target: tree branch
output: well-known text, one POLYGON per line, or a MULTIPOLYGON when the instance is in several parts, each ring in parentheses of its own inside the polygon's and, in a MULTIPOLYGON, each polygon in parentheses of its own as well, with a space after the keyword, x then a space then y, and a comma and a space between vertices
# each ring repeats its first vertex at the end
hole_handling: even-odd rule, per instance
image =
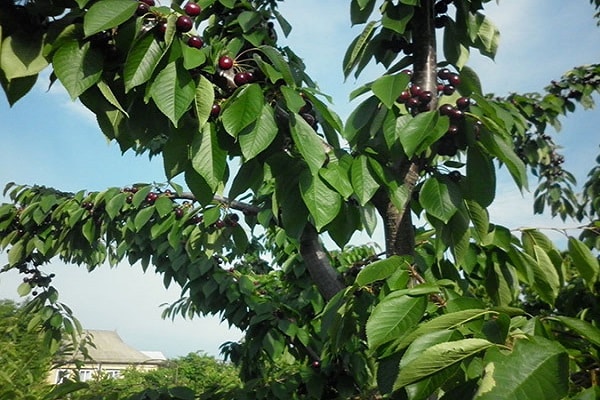
POLYGON ((330 300, 334 295, 345 288, 340 276, 336 270, 332 266, 319 238, 317 231, 311 224, 307 224, 302 234, 300 242, 300 252, 311 277, 313 281, 326 301, 330 300))

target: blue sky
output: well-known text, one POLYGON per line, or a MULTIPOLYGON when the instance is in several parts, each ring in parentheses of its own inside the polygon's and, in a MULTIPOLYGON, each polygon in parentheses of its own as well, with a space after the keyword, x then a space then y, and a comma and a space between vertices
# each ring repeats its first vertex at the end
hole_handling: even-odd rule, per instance
MULTIPOLYGON (((105 140, 97 127, 93 116, 79 104, 71 102, 64 89, 56 85, 47 93, 47 81, 41 80, 32 94, 11 108, 0 96, 0 187, 11 181, 52 186, 65 190, 100 190, 110 186, 127 186, 134 182, 164 182, 162 165, 159 159, 153 161, 127 153, 122 157, 118 146, 105 140)), ((150 271, 144 275, 138 266, 122 265, 115 269, 102 268, 89 274, 82 268, 57 263, 52 267, 58 275, 55 281, 63 301, 70 305, 86 328, 117 330, 124 340, 140 350, 159 350, 172 357, 200 350, 216 356, 220 344, 228 340, 237 340, 242 335, 212 318, 199 318, 189 321, 178 318, 174 321, 160 319, 160 304, 177 300, 179 292, 176 288, 164 289, 161 278, 150 271)), ((511 91, 525 92, 541 90, 550 81, 576 65, 598 62, 600 58, 600 31, 592 17, 592 8, 587 0, 502 0, 499 5, 491 1, 486 12, 501 30, 500 48, 495 63, 473 52, 469 65, 479 73, 485 91, 503 95, 511 91)), ((352 78, 344 83, 341 61, 347 46, 361 28, 350 28, 348 2, 337 0, 289 0, 280 4, 280 10, 293 26, 292 34, 284 41, 305 61, 309 73, 325 92, 334 96, 334 109, 344 118, 355 105, 347 103, 348 93, 360 84, 376 77, 382 70, 369 67, 358 83, 352 78)), ((598 153, 600 116, 597 110, 579 112, 565 120, 557 141, 565 147, 566 167, 583 180, 598 153)), ((507 178, 499 182, 497 200, 490 209, 492 221, 513 228, 525 226, 576 226, 573 222, 552 221, 546 216, 532 216, 531 195, 522 195, 507 178)), ((0 297, 17 299, 16 288, 20 279, 16 274, 2 274, 0 278, 0 297)), ((0 254, 0 265, 7 258, 0 254)))

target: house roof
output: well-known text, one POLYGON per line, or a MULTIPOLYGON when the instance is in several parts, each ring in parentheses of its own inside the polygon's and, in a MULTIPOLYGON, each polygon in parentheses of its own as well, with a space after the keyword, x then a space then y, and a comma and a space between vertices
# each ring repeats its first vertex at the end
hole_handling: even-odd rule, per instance
POLYGON ((115 331, 101 330, 86 330, 85 332, 90 335, 91 341, 96 347, 88 346, 87 348, 89 355, 94 362, 101 363, 147 364, 159 364, 164 362, 164 354, 162 360, 158 357, 149 356, 141 352, 126 344, 115 331))

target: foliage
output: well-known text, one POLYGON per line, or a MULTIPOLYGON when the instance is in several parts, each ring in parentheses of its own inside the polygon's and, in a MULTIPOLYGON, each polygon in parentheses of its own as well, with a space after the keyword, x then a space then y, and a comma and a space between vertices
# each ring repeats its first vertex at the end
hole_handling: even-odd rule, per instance
POLYGON ((155 370, 143 371, 133 368, 124 371, 118 379, 107 377, 99 377, 95 380, 88 382, 89 387, 72 395, 71 399, 78 400, 103 398, 120 399, 133 399, 142 395, 151 393, 170 392, 173 397, 178 393, 196 393, 205 396, 217 396, 226 397, 240 385, 236 368, 206 355, 195 353, 191 353, 186 356, 170 360, 164 365, 155 370), (183 387, 189 389, 184 392, 183 387))
MULTIPOLYGON (((82 385, 67 383, 61 386, 54 387, 48 383, 47 379, 55 359, 69 353, 68 342, 65 334, 65 347, 55 351, 49 344, 48 334, 52 330, 42 328, 35 320, 39 312, 32 308, 35 302, 18 304, 10 300, 0 300, 0 347, 2 351, 0 355, 0 364, 3 368, 0 372, 0 399, 11 399, 52 400, 61 398, 72 391, 81 389, 82 385)), ((40 313, 47 312, 49 308, 40 313)))
POLYGON ((7 398, 11 396, 15 398, 24 398, 27 392, 31 395, 40 394, 47 389, 46 378, 49 372, 51 361, 51 355, 43 345, 41 333, 35 331, 31 332, 27 330, 27 314, 23 312, 23 307, 8 300, 3 300, 0 304, 0 336, 2 351, 0 355, 0 363, 3 367, 0 376, 0 398, 7 398))
POLYGON ((71 2, 2 3, 0 65, 2 86, 11 104, 27 94, 44 68, 95 115, 102 132, 122 148, 163 158, 167 183, 68 193, 46 187, 9 184, 5 192, 11 202, 0 205, 0 248, 9 252, 6 268, 32 275, 19 289, 24 295, 35 289, 35 301, 51 309, 36 318, 55 332, 75 330, 69 312, 57 304, 51 276, 43 273, 43 265, 56 257, 93 269, 102 264, 136 263, 161 273, 167 286, 175 281, 182 289, 182 298, 167 309, 164 316, 215 314, 246 332, 243 342, 223 344, 223 353, 238 366, 243 385, 234 395, 240 399, 306 398, 491 399, 583 398, 594 395, 600 342, 595 306, 598 299, 598 166, 591 171, 582 196, 576 193, 574 177, 562 168, 562 158, 547 129, 577 107, 590 108, 600 87, 599 65, 578 66, 538 94, 512 94, 505 98, 484 94, 476 72, 467 65, 472 49, 492 59, 499 44, 499 32, 483 12, 485 0, 383 0, 351 0, 351 23, 365 27, 349 47, 343 62, 343 74, 357 76, 373 60, 387 69, 382 76, 351 93, 359 102, 344 124, 330 108, 292 49, 278 47, 273 20, 284 34, 291 29, 273 0, 203 0, 192 32, 181 29, 182 5, 143 7, 129 0, 79 0, 71 2), (581 237, 567 236, 568 249, 561 249, 538 229, 512 231, 489 220, 487 209, 495 200, 497 166, 505 167, 521 191, 529 188, 528 171, 538 178, 534 210, 585 223, 581 237), (355 231, 373 233, 379 217, 385 232, 385 252, 374 245, 347 246, 355 231), (586 294, 590 310, 572 305, 574 293, 586 294), (202 47, 187 45, 202 26, 202 47), (443 30, 443 44, 436 44, 435 27, 443 30), (324 237, 332 239, 338 249, 324 247, 324 237), (415 229, 416 217, 426 222, 415 229))

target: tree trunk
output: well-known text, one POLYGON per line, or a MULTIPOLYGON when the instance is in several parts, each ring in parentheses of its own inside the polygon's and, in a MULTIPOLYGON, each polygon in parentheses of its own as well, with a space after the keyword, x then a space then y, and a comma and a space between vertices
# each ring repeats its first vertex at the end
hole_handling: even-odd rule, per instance
MULTIPOLYGON (((420 86, 422 90, 433 93, 432 99, 429 105, 430 110, 437 109, 437 67, 436 42, 434 20, 434 0, 422 0, 420 7, 415 7, 415 13, 411 23, 419 29, 413 29, 413 52, 414 66, 412 84, 420 86)), ((412 222, 410 207, 411 196, 400 211, 391 201, 387 192, 380 190, 374 198, 374 203, 384 223, 386 252, 388 256, 395 255, 414 255, 415 239, 415 232, 412 222)), ((395 168, 397 175, 411 194, 419 178, 420 173, 425 164, 417 156, 395 168)))

